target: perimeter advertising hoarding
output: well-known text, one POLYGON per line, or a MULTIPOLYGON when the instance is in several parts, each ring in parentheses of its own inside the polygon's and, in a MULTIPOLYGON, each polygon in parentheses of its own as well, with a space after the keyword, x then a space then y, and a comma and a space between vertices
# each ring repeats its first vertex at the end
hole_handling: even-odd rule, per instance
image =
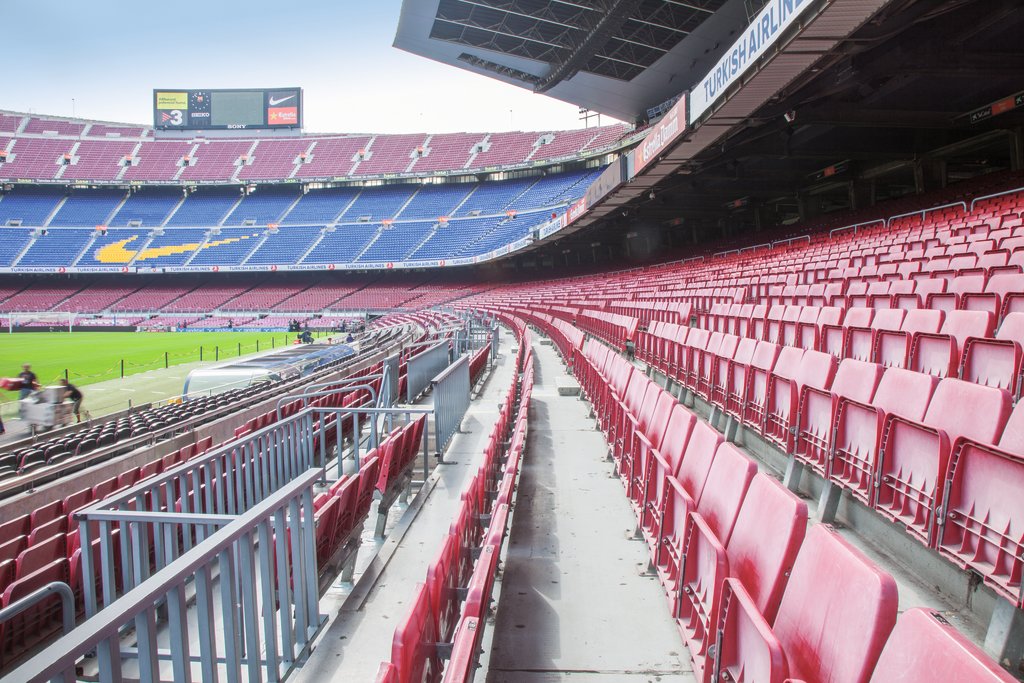
POLYGON ((655 124, 634 151, 634 175, 638 173, 682 135, 687 131, 687 111, 690 97, 688 92, 684 92, 677 103, 655 124))
POLYGON ((581 217, 587 211, 587 202, 586 197, 583 197, 567 207, 566 214, 566 220, 567 224, 570 224, 581 217))
POLYGON ((624 180, 628 177, 626 172, 627 158, 623 155, 611 163, 587 189, 584 196, 586 206, 592 208, 605 197, 623 184, 624 180))

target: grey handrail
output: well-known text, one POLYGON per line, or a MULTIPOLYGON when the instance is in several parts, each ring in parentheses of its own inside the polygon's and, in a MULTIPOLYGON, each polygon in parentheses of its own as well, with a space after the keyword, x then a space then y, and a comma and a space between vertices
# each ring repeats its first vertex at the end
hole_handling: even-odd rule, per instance
POLYGON ((75 626, 75 602, 74 595, 70 587, 64 582, 54 581, 42 587, 0 610, 0 624, 5 622, 32 607, 53 594, 57 594, 61 598, 62 621, 63 634, 68 634, 75 626))
POLYGON ((185 583, 195 582, 199 632, 207 635, 197 639, 204 680, 216 679, 217 647, 222 651, 228 680, 241 680, 244 666, 249 681, 283 680, 305 654, 325 621, 319 614, 312 491, 322 472, 309 470, 181 555, 176 561, 154 573, 120 598, 8 674, 4 681, 16 682, 73 680, 76 662, 91 652, 97 652, 98 681, 121 681, 123 664, 121 630, 131 623, 138 629, 137 651, 141 680, 152 679, 161 653, 155 632, 157 604, 166 604, 171 638, 170 656, 176 680, 189 679, 191 628, 187 613, 185 583), (222 593, 219 601, 214 595, 214 569, 218 570, 222 593), (219 623, 215 617, 215 604, 218 600, 226 618, 219 623), (281 602, 278 616, 272 610, 275 594, 281 602), (210 638, 215 629, 222 629, 222 638, 210 638), (283 645, 278 648, 277 632, 282 634, 283 645), (260 642, 267 644, 260 657, 260 642))
POLYGON ((967 202, 962 200, 924 209, 891 216, 886 219, 886 227, 891 227, 893 221, 900 218, 920 215, 923 218, 928 213, 947 208, 951 208, 957 206, 962 206, 966 213, 968 210, 967 202))
POLYGON ((977 202, 1024 191, 1024 187, 1018 187, 1013 189, 999 192, 975 198, 971 200, 970 209, 972 213, 977 202))

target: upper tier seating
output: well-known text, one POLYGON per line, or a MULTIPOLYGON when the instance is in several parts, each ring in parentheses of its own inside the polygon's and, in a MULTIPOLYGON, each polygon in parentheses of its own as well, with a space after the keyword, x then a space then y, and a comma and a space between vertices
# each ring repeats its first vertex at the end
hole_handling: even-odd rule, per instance
POLYGON ((631 130, 623 124, 574 131, 540 132, 362 135, 313 135, 290 139, 271 139, 240 136, 230 139, 156 140, 150 127, 102 124, 48 117, 31 117, 23 130, 18 132, 24 115, 0 113, 0 130, 13 145, 10 158, 0 165, 0 180, 51 180, 58 178, 104 181, 124 180, 161 181, 189 180, 219 182, 300 179, 333 179, 403 173, 421 174, 525 165, 540 161, 570 158, 611 148, 631 130), (70 164, 63 166, 63 155, 69 155, 70 164))

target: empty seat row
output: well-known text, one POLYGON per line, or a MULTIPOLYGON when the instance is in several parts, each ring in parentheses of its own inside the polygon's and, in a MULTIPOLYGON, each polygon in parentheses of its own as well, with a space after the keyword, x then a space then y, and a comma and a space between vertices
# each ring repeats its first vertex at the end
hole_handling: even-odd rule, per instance
POLYGON ((506 536, 526 437, 529 405, 533 382, 533 369, 530 334, 520 320, 515 328, 520 341, 515 367, 522 370, 500 407, 499 416, 489 436, 483 463, 462 493, 458 512, 434 562, 428 567, 426 581, 416 586, 411 608, 396 628, 390 660, 381 664, 377 679, 378 683, 440 683, 467 683, 473 679, 485 621, 489 612, 498 563, 506 536))
MULTIPOLYGON (((699 680, 766 681, 925 681, 934 675, 931 657, 947 658, 950 670, 963 672, 966 680, 1009 681, 1013 679, 937 616, 923 609, 911 610, 897 622, 898 598, 895 581, 827 525, 807 526, 807 506, 775 480, 757 470, 757 465, 621 356, 593 338, 585 343, 578 375, 600 425, 609 438, 609 449, 637 518, 637 531, 648 541, 652 567, 662 584, 699 680)), ((957 390, 1000 391, 952 380, 931 381, 957 390)), ((843 382, 870 364, 849 360, 838 375, 843 382)), ((876 374, 922 375, 899 369, 879 370, 876 374)), ((802 384, 813 383, 807 374, 802 384)))

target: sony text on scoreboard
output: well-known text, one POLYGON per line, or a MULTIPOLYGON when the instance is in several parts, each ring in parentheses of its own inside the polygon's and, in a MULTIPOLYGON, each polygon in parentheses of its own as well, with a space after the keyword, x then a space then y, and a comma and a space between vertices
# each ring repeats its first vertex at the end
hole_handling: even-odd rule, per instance
POLYGON ((154 127, 160 130, 220 130, 243 129, 279 129, 302 128, 302 91, 300 87, 269 89, 210 89, 202 90, 180 89, 158 89, 153 92, 154 110, 154 127))

